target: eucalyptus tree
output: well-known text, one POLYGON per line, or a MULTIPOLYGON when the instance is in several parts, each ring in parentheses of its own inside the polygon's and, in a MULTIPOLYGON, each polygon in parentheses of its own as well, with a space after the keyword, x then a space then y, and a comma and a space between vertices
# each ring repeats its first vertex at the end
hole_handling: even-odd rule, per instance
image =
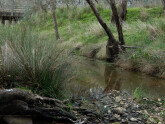
MULTIPOLYGON (((108 37, 108 41, 106 47, 106 53, 107 61, 114 61, 114 60, 118 55, 121 50, 124 50, 120 48, 124 47, 121 45, 125 44, 123 39, 123 41, 119 41, 119 43, 115 38, 110 29, 104 21, 101 16, 94 3, 92 0, 86 0, 87 2, 90 6, 92 10, 100 24, 102 26, 106 33, 108 37)), ((119 22, 119 18, 117 13, 117 9, 115 5, 115 0, 110 0, 110 3, 114 11, 113 12, 117 14, 114 14, 115 19, 119 22)))

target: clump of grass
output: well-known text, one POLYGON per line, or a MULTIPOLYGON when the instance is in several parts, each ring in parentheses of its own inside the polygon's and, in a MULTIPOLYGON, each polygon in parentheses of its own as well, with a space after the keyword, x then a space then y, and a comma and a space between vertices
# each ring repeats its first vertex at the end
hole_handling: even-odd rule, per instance
POLYGON ((15 86, 18 87, 25 87, 30 89, 34 92, 46 96, 62 98, 62 97, 64 93, 64 87, 65 83, 69 77, 67 76, 69 76, 66 70, 69 66, 69 63, 65 60, 61 58, 65 58, 64 56, 62 57, 62 52, 60 49, 61 53, 55 46, 55 43, 47 41, 43 41, 37 34, 33 32, 31 28, 23 24, 21 24, 13 27, 11 26, 6 27, 4 26, 0 26, 2 30, 0 32, 1 54, 0 59, 2 62, 2 67, 0 70, 1 77, 3 77, 2 84, 7 84, 13 82, 15 82, 15 86))
POLYGON ((141 19, 142 21, 146 21, 147 20, 149 16, 146 10, 145 9, 141 9, 140 11, 141 15, 141 19))
POLYGON ((106 36, 105 31, 104 30, 98 22, 94 22, 96 23, 88 24, 91 26, 87 27, 87 31, 93 35, 95 35, 97 37, 101 37, 106 36))
POLYGON ((141 87, 137 87, 134 92, 134 96, 138 102, 139 101, 140 101, 141 98, 143 94, 143 91, 141 87))
POLYGON ((149 25, 148 28, 148 34, 150 38, 151 36, 151 40, 156 40, 157 37, 160 36, 161 32, 162 33, 160 29, 159 31, 156 27, 149 25))

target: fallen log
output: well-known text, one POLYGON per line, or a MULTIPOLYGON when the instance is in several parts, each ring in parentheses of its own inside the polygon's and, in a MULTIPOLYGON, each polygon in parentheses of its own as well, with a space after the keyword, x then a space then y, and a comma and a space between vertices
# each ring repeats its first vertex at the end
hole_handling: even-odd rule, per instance
MULTIPOLYGON (((142 47, 132 46, 120 45, 120 47, 126 48, 130 48, 135 49, 141 48, 142 47)), ((108 46, 108 48, 113 48, 113 46, 108 46)))

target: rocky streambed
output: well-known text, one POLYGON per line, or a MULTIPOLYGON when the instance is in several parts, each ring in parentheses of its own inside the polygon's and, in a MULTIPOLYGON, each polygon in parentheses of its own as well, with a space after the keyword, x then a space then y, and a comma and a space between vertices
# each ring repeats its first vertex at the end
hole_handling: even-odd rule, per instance
POLYGON ((126 93, 122 93, 117 91, 111 91, 110 93, 106 94, 102 94, 92 95, 94 96, 87 100, 77 100, 73 103, 81 108, 85 108, 90 111, 92 112, 90 113, 86 113, 85 115, 81 114, 78 115, 79 118, 77 124, 80 123, 105 123, 124 124, 164 124, 165 122, 165 112, 164 101, 161 99, 153 99, 143 98, 140 100, 135 99, 134 97, 130 96, 126 93))
POLYGON ((99 93, 93 93, 91 96, 87 97, 72 98, 68 100, 61 101, 56 99, 48 98, 35 95, 28 91, 24 91, 19 89, 11 89, 9 90, 0 90, 0 116, 1 114, 0 120, 0 124, 54 124, 64 123, 87 124, 105 123, 124 124, 164 124, 165 120, 165 113, 164 100, 159 98, 155 99, 143 98, 138 100, 128 94, 124 92, 115 91, 111 91, 105 94, 99 93))

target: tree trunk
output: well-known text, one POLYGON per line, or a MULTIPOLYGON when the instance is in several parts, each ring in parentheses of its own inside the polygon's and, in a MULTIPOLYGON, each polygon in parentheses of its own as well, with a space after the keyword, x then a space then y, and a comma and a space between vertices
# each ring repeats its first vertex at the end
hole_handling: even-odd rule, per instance
POLYGON ((115 0, 110 0, 110 4, 113 15, 114 21, 115 21, 118 33, 119 41, 120 41, 120 45, 124 45, 125 44, 123 35, 122 26, 120 22, 119 16, 117 10, 116 6, 115 5, 115 0))
POLYGON ((127 9, 127 0, 121 0, 119 6, 119 16, 121 21, 126 21, 127 9))
MULTIPOLYGON (((120 0, 119 2, 119 6, 118 17, 119 15, 120 22, 125 21, 126 21, 127 9, 127 0, 120 0)), ((111 10, 111 23, 115 23, 115 18, 113 13, 111 10)), ((106 0, 110 3, 109 1, 111 0, 106 0)))
POLYGON ((165 0, 162 0, 163 8, 164 14, 165 16, 165 0))
POLYGON ((55 33, 56 37, 56 40, 60 39, 59 33, 58 30, 57 22, 56 18, 55 11, 54 1, 52 0, 50 0, 50 6, 53 20, 55 33))
POLYGON ((97 9, 92 1, 93 0, 86 0, 88 4, 89 4, 97 19, 101 25, 104 29, 109 38, 107 43, 106 50, 107 61, 113 61, 115 59, 119 52, 119 48, 118 45, 119 45, 115 38, 114 37, 114 36, 111 31, 108 27, 107 25, 102 18, 97 9))
POLYGON ((115 20, 114 15, 111 9, 111 23, 115 23, 115 20))

